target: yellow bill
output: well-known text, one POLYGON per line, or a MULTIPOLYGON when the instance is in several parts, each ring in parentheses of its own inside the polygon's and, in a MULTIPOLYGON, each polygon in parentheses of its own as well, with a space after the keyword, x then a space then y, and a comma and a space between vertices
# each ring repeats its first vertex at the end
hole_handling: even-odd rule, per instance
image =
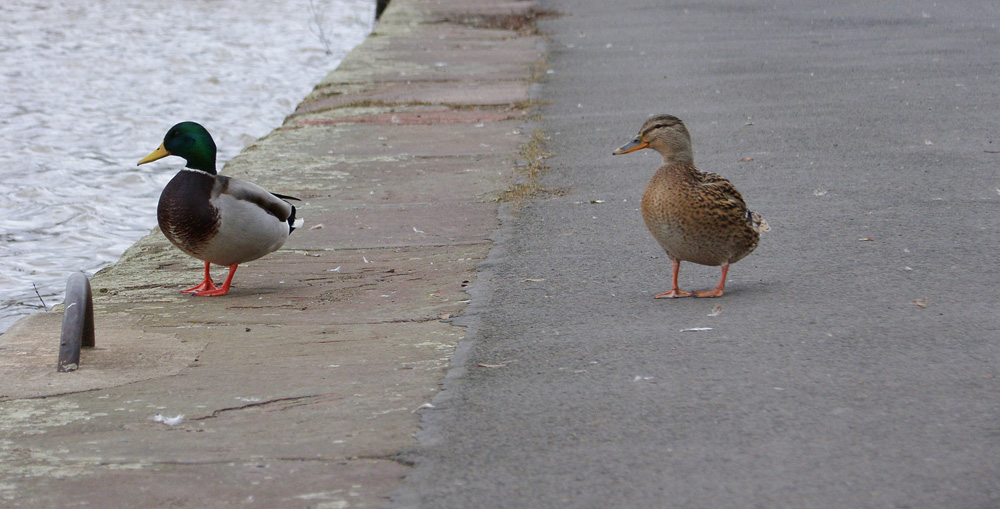
POLYGON ((154 151, 145 157, 140 160, 136 165, 141 165, 147 163, 158 160, 172 154, 164 148, 163 143, 154 151))

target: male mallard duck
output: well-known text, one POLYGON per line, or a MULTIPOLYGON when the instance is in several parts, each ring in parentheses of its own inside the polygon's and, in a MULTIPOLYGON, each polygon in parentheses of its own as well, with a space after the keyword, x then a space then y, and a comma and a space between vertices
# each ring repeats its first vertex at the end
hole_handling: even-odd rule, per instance
POLYGON ((757 247, 761 233, 771 229, 760 215, 749 210, 740 194, 730 182, 717 174, 700 172, 694 165, 690 135, 682 121, 672 115, 657 115, 647 119, 633 140, 614 151, 614 155, 625 154, 648 147, 660 153, 664 162, 658 169, 647 186, 642 199, 642 215, 649 230, 665 251, 673 264, 672 290, 655 296, 655 298, 674 298, 692 295, 679 289, 677 281, 680 262, 685 261, 712 266, 722 266, 722 276, 715 290, 694 292, 695 297, 722 297, 729 265, 738 261, 749 254, 757 247))
POLYGON ((181 122, 169 130, 159 148, 137 163, 141 165, 172 155, 184 158, 188 163, 166 186, 160 196, 157 211, 158 223, 166 238, 187 254, 205 261, 204 279, 201 284, 182 291, 199 296, 219 296, 227 294, 238 265, 261 257, 280 248, 296 226, 295 207, 286 201, 299 199, 271 193, 252 183, 220 175, 216 171, 216 146, 209 132, 202 125, 192 122, 181 122), (228 275, 222 287, 216 287, 210 275, 210 263, 230 266, 228 275))

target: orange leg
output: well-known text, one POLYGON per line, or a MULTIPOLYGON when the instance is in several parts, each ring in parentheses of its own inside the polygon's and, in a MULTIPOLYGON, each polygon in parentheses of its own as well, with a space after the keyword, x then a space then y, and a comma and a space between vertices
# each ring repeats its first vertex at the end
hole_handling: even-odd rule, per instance
POLYGON ((677 298, 690 296, 691 293, 681 291, 678 287, 678 275, 680 264, 680 260, 672 260, 673 267, 672 282, 672 289, 668 292, 659 294, 654 296, 655 299, 668 298, 677 298))
POLYGON ((204 276, 203 282, 196 286, 180 291, 183 293, 192 293, 197 294, 197 292, 215 290, 217 289, 210 275, 210 263, 206 261, 205 263, 204 276))
POLYGON ((694 293, 694 297, 705 297, 703 298, 720 297, 723 295, 726 277, 729 269, 729 264, 727 263, 722 268, 722 272, 721 277, 716 289, 709 291, 699 291, 694 293))
POLYGON ((231 282, 238 266, 238 264, 232 264, 229 268, 229 272, 225 281, 221 287, 203 290, 195 293, 194 296, 222 296, 227 294, 230 288, 231 282))

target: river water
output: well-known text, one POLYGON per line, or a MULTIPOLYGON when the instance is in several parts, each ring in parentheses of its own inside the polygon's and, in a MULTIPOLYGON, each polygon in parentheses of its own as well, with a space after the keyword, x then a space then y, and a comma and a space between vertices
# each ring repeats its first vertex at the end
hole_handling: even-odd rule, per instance
POLYGON ((211 130, 219 148, 219 167, 243 148, 281 124, 297 103, 373 29, 375 0, 292 0, 279 2, 260 0, 0 0, 0 333, 19 317, 60 303, 68 275, 81 271, 89 275, 118 259, 122 252, 156 225, 155 210, 160 190, 174 174, 151 165, 136 167, 136 162, 157 147, 167 129, 181 120, 197 120, 211 130))

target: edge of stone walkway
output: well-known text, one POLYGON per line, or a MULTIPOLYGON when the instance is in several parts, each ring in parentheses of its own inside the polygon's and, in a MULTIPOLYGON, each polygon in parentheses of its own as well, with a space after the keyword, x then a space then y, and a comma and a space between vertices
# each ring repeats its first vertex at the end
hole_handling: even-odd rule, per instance
MULTIPOLYGON (((498 197, 516 183, 521 148, 531 137, 520 130, 530 117, 529 90, 545 53, 540 38, 531 32, 532 3, 489 0, 392 0, 372 35, 327 76, 280 127, 229 162, 221 173, 251 180, 271 190, 300 197, 306 223, 279 252, 240 267, 231 294, 222 298, 192 298, 177 292, 200 277, 200 263, 178 252, 155 230, 94 278, 97 348, 83 353, 79 372, 55 373, 61 311, 22 318, 4 334, 0 355, 0 499, 11 505, 54 506, 69 500, 97 506, 214 506, 252 503, 264 506, 361 507, 381 505, 410 468, 400 454, 417 446, 418 409, 436 394, 464 329, 447 323, 467 306, 466 289, 491 248, 490 236, 497 226, 498 197), (154 415, 185 416, 175 427, 153 421, 154 415)), ((176 160, 162 170, 175 171, 176 160)))

